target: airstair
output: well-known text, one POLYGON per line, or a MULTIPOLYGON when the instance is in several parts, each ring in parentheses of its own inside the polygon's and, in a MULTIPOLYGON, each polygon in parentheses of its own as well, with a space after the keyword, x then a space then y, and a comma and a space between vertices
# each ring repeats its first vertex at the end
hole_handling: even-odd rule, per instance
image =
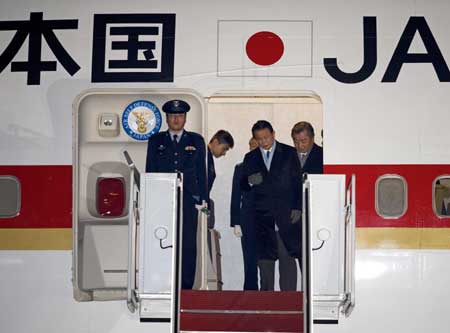
POLYGON ((217 236, 208 242, 208 234, 212 234, 207 223, 207 210, 199 206, 198 234, 198 252, 196 280, 193 290, 180 290, 182 210, 182 174, 139 174, 128 155, 128 163, 131 168, 130 206, 129 227, 129 256, 127 300, 130 311, 139 313, 140 320, 144 322, 170 322, 173 331, 220 332, 312 332, 314 323, 338 324, 340 314, 349 316, 355 304, 354 279, 355 177, 346 185, 345 175, 310 175, 305 177, 303 189, 303 241, 302 276, 303 292, 235 291, 221 290, 220 249, 217 236))

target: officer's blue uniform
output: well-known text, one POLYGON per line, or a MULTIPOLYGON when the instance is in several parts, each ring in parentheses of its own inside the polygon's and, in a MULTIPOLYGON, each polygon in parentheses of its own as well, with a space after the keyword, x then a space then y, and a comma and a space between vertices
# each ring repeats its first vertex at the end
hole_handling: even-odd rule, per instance
MULTIPOLYGON (((203 200, 208 201, 207 189, 206 162, 206 152, 205 143, 203 137, 196 133, 184 130, 178 143, 173 142, 168 131, 159 133, 151 136, 148 142, 147 158, 146 163, 146 172, 164 172, 168 173, 177 172, 183 173, 183 237, 182 282, 182 289, 192 289, 195 277, 196 259, 196 248, 197 218, 198 214, 195 204, 201 204, 203 200)), ((183 113, 188 111, 179 110, 175 108, 169 109, 164 107, 173 101, 169 101, 163 106, 163 110, 167 113, 183 113), (178 112, 169 112, 174 109, 178 112)), ((189 111, 189 106, 184 101, 176 101, 185 103, 189 111)))

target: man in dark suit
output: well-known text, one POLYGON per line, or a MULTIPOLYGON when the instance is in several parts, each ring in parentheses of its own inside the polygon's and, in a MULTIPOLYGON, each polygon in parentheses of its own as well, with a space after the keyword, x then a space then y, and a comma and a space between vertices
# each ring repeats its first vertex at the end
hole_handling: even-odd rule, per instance
MULTIPOLYGON (((240 186, 240 181, 242 177, 243 167, 243 163, 239 163, 235 167, 233 176, 230 211, 230 225, 234 230, 235 236, 240 238, 241 242, 244 265, 244 290, 258 290, 256 247, 255 249, 256 240, 253 216, 253 212, 252 191, 241 191, 240 186)), ((249 150, 257 149, 258 145, 255 139, 251 138, 249 142, 249 150)))
POLYGON ((323 174, 323 148, 314 143, 314 129, 309 122, 302 121, 294 125, 291 132, 291 136, 293 140, 294 145, 297 151, 298 157, 301 164, 302 173, 317 174, 323 174))
POLYGON ((277 240, 276 231, 278 230, 281 239, 289 254, 294 257, 299 258, 300 254, 300 244, 301 230, 299 221, 301 216, 301 180, 300 165, 295 148, 275 141, 275 133, 270 123, 261 119, 253 125, 252 130, 253 136, 257 141, 259 148, 250 152, 245 155, 241 180, 241 190, 246 191, 251 191, 253 196, 254 210, 254 221, 257 240, 256 244, 258 263, 261 275, 261 290, 274 290, 274 273, 275 261, 278 256, 277 240))
MULTIPOLYGON (((214 135, 209 142, 207 146, 208 150, 207 165, 208 194, 210 195, 216 176, 214 158, 219 158, 226 155, 227 152, 234 147, 234 140, 232 136, 228 131, 224 130, 218 130, 214 135)), ((209 210, 208 221, 208 228, 213 229, 215 224, 215 210, 214 201, 210 198, 208 205, 209 210)))
POLYGON ((214 135, 209 142, 207 148, 208 146, 208 191, 209 193, 212 189, 213 184, 216 177, 214 161, 214 158, 219 158, 226 155, 227 152, 234 147, 234 140, 232 136, 228 131, 224 130, 218 130, 214 135))
POLYGON ((301 166, 301 174, 307 173, 310 174, 323 174, 323 148, 314 143, 314 128, 309 122, 303 121, 294 125, 291 132, 291 136, 293 140, 294 145, 297 151, 297 155, 301 166))
POLYGON ((197 133, 185 131, 186 114, 190 109, 189 104, 181 100, 172 100, 165 103, 162 108, 166 115, 168 130, 149 137, 146 164, 146 172, 165 172, 169 173, 178 172, 183 173, 183 207, 182 264, 182 289, 192 289, 195 277, 196 261, 196 240, 198 211, 196 205, 208 200, 206 165, 206 149, 203 137, 197 133))

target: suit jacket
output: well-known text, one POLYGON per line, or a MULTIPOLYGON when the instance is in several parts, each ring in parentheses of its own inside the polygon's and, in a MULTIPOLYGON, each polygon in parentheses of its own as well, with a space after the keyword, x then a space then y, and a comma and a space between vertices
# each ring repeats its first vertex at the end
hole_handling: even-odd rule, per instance
POLYGON ((301 169, 302 175, 303 173, 314 174, 322 174, 323 172, 323 148, 314 143, 314 144, 308 156, 304 165, 301 169))
POLYGON ((208 193, 210 193, 212 189, 214 181, 216 177, 215 167, 213 154, 211 152, 208 147, 207 157, 208 155, 207 163, 207 167, 208 193))
POLYGON ((254 207, 256 211, 268 211, 275 217, 278 224, 290 223, 290 213, 292 209, 301 209, 301 169, 299 160, 296 151, 293 147, 277 142, 269 171, 266 169, 260 149, 255 149, 245 155, 241 180, 241 189, 245 191, 249 191, 253 192, 254 207), (263 182, 258 185, 250 186, 248 182, 248 176, 256 173, 261 173, 263 177, 263 182))
POLYGON ((240 184, 243 168, 243 164, 240 163, 235 166, 233 177, 230 212, 231 216, 230 222, 230 226, 240 225, 242 232, 241 242, 242 248, 244 267, 245 278, 244 279, 244 290, 258 290, 257 257, 255 224, 254 217, 252 197, 252 191, 241 191, 240 184))
POLYGON ((169 132, 165 131, 154 135, 149 138, 148 144, 146 166, 146 172, 159 172, 164 173, 183 172, 183 187, 184 197, 191 201, 192 198, 200 204, 203 200, 208 201, 206 166, 206 152, 205 143, 202 136, 193 132, 184 131, 181 136, 180 141, 176 144, 172 142, 169 132))
POLYGON ((246 154, 243 164, 243 171, 241 179, 241 189, 252 193, 253 197, 254 217, 253 221, 255 225, 257 258, 262 259, 276 260, 277 256, 277 242, 275 230, 275 222, 278 227, 280 236, 290 255, 300 257, 301 222, 293 224, 290 221, 291 209, 301 209, 301 172, 300 163, 296 151, 293 147, 277 142, 269 171, 266 169, 260 149, 256 149, 246 154), (248 176, 257 173, 262 173, 263 181, 260 185, 249 186, 248 181, 248 176))
POLYGON ((230 211, 230 226, 233 227, 236 225, 240 225, 242 229, 244 234, 247 233, 248 226, 252 225, 253 204, 252 201, 252 192, 248 191, 241 191, 240 182, 242 177, 243 167, 243 163, 240 163, 235 166, 233 177, 232 186, 231 200, 230 211))

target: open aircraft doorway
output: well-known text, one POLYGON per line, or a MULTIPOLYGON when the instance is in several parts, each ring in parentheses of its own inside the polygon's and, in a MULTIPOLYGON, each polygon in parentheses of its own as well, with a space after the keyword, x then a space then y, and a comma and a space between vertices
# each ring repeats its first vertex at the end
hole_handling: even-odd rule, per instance
MULTIPOLYGON (((267 260, 260 261, 256 257, 256 236, 247 235, 255 231, 250 225, 257 221, 243 221, 237 232, 231 217, 233 214, 232 193, 235 189, 237 164, 242 163, 245 154, 249 152, 252 135, 252 126, 259 120, 268 121, 274 129, 276 142, 294 146, 291 131, 294 125, 302 121, 310 123, 315 130, 315 142, 322 147, 323 122, 322 105, 320 97, 311 92, 262 93, 258 92, 242 93, 226 92, 216 94, 207 99, 206 127, 207 131, 205 140, 209 141, 218 130, 230 131, 234 139, 234 146, 226 156, 215 161, 216 180, 209 197, 214 201, 215 217, 214 229, 220 233, 220 253, 219 270, 211 260, 212 271, 221 273, 216 284, 214 274, 207 285, 206 290, 182 291, 181 300, 181 331, 244 331, 303 332, 303 303, 301 274, 298 259, 288 254, 280 232, 276 232, 276 250, 282 259, 275 260, 274 279, 262 282, 261 265, 267 265, 267 260), (259 263, 254 273, 250 263, 253 258, 259 263)), ((211 253, 211 258, 215 258, 218 253, 211 253)))
MULTIPOLYGON (((240 239, 235 236, 230 225, 230 210, 232 187, 232 182, 235 166, 243 161, 245 154, 249 152, 249 141, 252 136, 251 130, 254 123, 259 120, 267 120, 273 126, 276 141, 289 145, 294 147, 291 131, 294 125, 302 120, 308 122, 313 126, 315 134, 315 143, 322 147, 323 112, 321 98, 313 92, 302 92, 282 93, 248 93, 244 94, 222 93, 214 95, 208 99, 207 108, 207 136, 208 140, 220 129, 228 130, 233 136, 235 143, 234 148, 229 151, 225 157, 216 160, 216 171, 217 177, 210 196, 215 202, 216 227, 221 235, 221 243, 226 244, 221 250, 223 261, 222 270, 224 290, 243 290, 244 282, 244 265, 240 239)), ((274 291, 280 291, 278 259, 275 268, 275 278, 274 291)), ((301 290, 300 271, 297 264, 297 279, 296 290, 301 290)))

